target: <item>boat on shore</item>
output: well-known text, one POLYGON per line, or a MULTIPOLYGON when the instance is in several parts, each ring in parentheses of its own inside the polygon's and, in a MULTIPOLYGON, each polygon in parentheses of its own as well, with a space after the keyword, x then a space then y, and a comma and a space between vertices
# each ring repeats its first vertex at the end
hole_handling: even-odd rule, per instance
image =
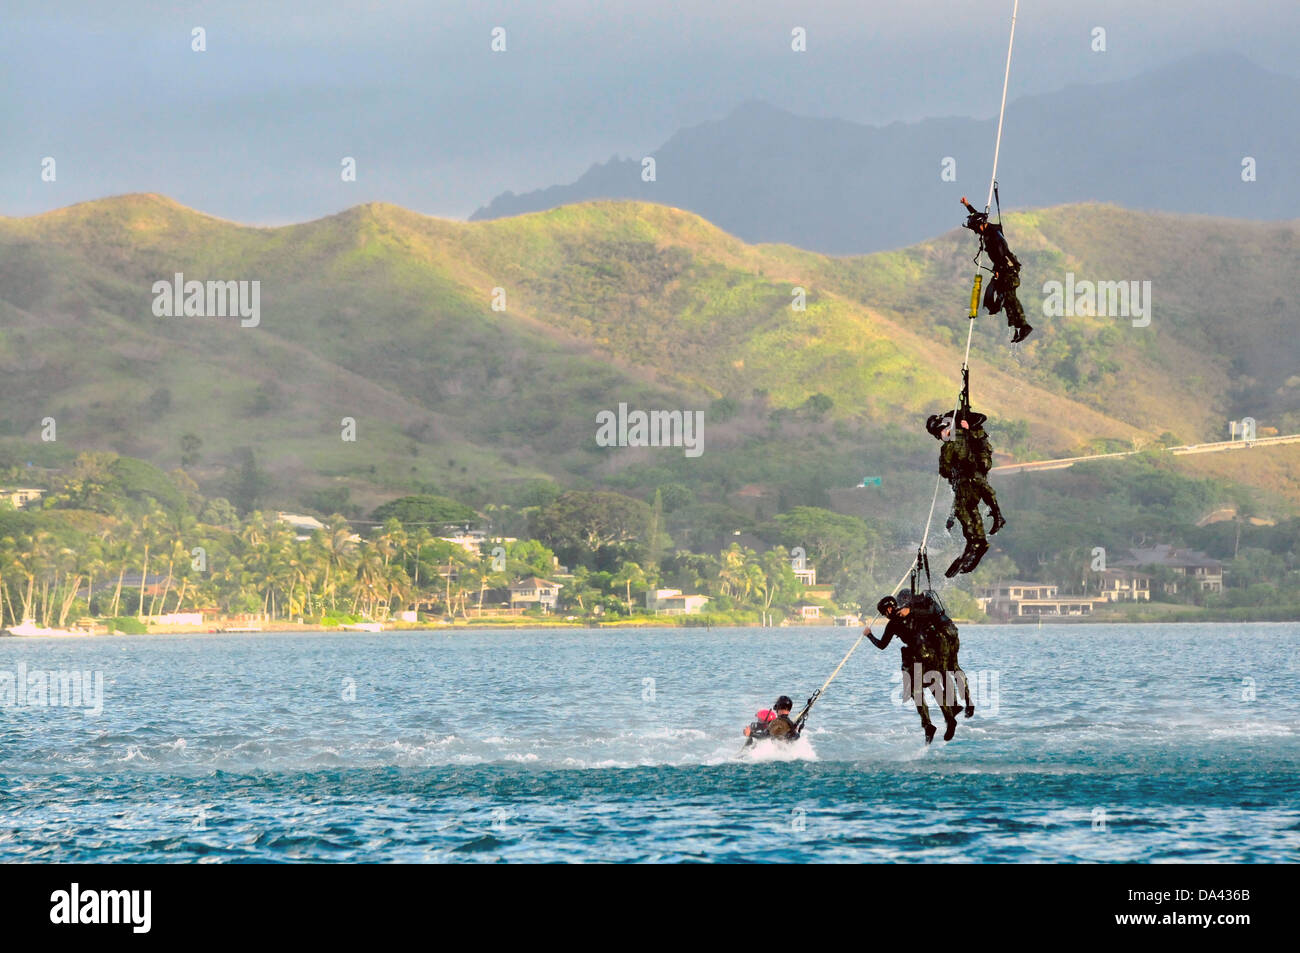
POLYGON ((346 631, 375 632, 383 632, 383 624, 376 622, 361 622, 357 623, 339 624, 338 629, 346 631))

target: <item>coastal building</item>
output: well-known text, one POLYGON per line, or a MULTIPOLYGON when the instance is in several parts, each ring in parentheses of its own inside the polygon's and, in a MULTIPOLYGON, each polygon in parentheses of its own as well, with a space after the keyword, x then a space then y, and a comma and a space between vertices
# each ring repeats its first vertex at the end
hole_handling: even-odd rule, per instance
POLYGON ((462 547, 466 552, 476 556, 482 553, 484 544, 507 544, 516 542, 518 538, 510 537, 491 537, 484 531, 467 529, 459 533, 438 537, 442 540, 462 547))
POLYGON ((808 602, 800 602, 796 604, 795 609, 799 614, 801 620, 806 621, 815 621, 820 620, 822 607, 820 604, 808 602))
POLYGON ((0 494, 7 498, 14 509, 22 509, 40 500, 46 492, 43 488, 23 487, 13 487, 9 488, 0 488, 0 494))
POLYGON ((1054 584, 1020 581, 1008 581, 992 586, 980 587, 975 594, 980 605, 991 617, 1008 618, 1024 618, 1080 616, 1090 616, 1097 603, 1105 601, 1075 596, 1058 596, 1058 587, 1054 584))
POLYGON ((314 532, 325 529, 325 524, 312 516, 285 512, 276 512, 276 521, 287 525, 294 531, 296 541, 303 541, 309 540, 314 532))
MULTIPOLYGON (((111 595, 120 590, 124 598, 130 598, 140 592, 142 580, 140 572, 125 572, 121 577, 111 573, 95 580, 93 593, 89 591, 89 585, 79 590, 78 595, 82 597, 111 595)), ((156 596, 168 588, 168 578, 164 575, 151 572, 144 579, 144 593, 146 597, 156 596)), ((178 583, 174 576, 171 582, 173 587, 178 583)))
POLYGON ((1180 578, 1163 584, 1164 591, 1168 594, 1177 594, 1183 585, 1191 586, 1195 590, 1218 593, 1223 591, 1223 563, 1200 551, 1177 548, 1169 544, 1159 544, 1150 548, 1132 548, 1129 557, 1116 561, 1115 565, 1122 568, 1167 569, 1180 578))
POLYGON ((207 620, 204 610, 194 610, 192 611, 180 611, 146 617, 145 621, 149 624, 169 626, 203 626, 207 620))
POLYGON ((693 614, 702 611, 708 601, 708 597, 696 594, 685 594, 679 589, 653 589, 646 592, 646 609, 656 614, 679 615, 693 614))
POLYGON ((1121 568, 1112 568, 1098 573, 1099 597, 1109 602, 1136 601, 1149 601, 1151 576, 1131 569, 1121 568))
POLYGON ((547 612, 554 610, 562 584, 532 576, 511 584, 509 588, 511 607, 539 605, 547 612))

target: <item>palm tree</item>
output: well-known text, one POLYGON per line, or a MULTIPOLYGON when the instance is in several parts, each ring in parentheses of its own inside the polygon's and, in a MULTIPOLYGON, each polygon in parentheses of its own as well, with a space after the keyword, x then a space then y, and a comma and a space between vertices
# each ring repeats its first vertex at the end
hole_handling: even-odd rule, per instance
POLYGON ((637 562, 628 561, 623 563, 612 581, 615 584, 624 584, 627 611, 630 616, 632 612, 631 597, 630 591, 633 584, 644 586, 646 582, 645 572, 637 562))
POLYGON ((764 554, 761 560, 761 567, 757 565, 756 591, 759 597, 765 623, 767 623, 771 608, 778 599, 784 600, 802 588, 798 581, 794 576, 788 552, 782 547, 777 547, 764 554))
POLYGON ((429 545, 435 538, 426 527, 421 527, 413 537, 414 546, 414 556, 412 562, 413 587, 415 591, 415 597, 419 600, 421 591, 421 557, 423 549, 429 545))
POLYGON ((5 575, 14 564, 14 538, 5 536, 0 542, 0 628, 5 622, 8 583, 5 580, 5 575))
POLYGON ((373 611, 384 576, 383 558, 377 547, 369 541, 363 541, 359 546, 354 575, 355 585, 350 614, 355 614, 359 604, 364 604, 364 615, 368 618, 373 618, 373 611))
POLYGON ((331 516, 324 531, 318 531, 325 550, 325 567, 322 593, 329 596, 331 610, 336 608, 336 590, 337 580, 346 576, 351 570, 357 549, 356 537, 347 521, 339 513, 331 516))
POLYGON ((151 602, 149 615, 154 615, 159 604, 165 613, 166 602, 174 580, 173 571, 178 560, 183 564, 187 562, 188 552, 185 543, 186 537, 193 536, 197 524, 193 517, 183 512, 164 517, 164 522, 160 525, 161 543, 167 550, 167 572, 161 598, 151 602))
POLYGON ((65 626, 67 618, 80 591, 82 583, 86 578, 86 567, 91 558, 88 550, 75 551, 69 548, 60 551, 60 561, 65 568, 63 594, 58 606, 57 624, 61 628, 65 626))
POLYGON ((718 578, 724 595, 734 598, 746 596, 752 586, 752 580, 749 576, 747 566, 749 552, 733 542, 730 547, 720 554, 718 578))
POLYGON ((375 536, 374 542, 383 559, 386 568, 395 557, 404 557, 409 540, 406 532, 401 523, 395 518, 390 518, 383 527, 381 532, 375 536))
POLYGON ((137 618, 143 622, 145 606, 145 591, 147 582, 149 557, 150 548, 156 539, 160 514, 155 511, 142 517, 136 527, 135 538, 143 545, 143 555, 137 618))

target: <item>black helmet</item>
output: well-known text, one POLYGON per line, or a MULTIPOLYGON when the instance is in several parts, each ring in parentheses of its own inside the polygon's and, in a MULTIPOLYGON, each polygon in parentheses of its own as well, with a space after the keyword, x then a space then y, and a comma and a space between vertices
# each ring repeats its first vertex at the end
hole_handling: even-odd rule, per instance
POLYGON ((951 426, 951 420, 949 416, 945 415, 932 414, 928 418, 926 424, 926 428, 929 433, 937 439, 943 440, 943 431, 951 426))
POLYGON ((773 706, 773 710, 789 710, 793 708, 793 702, 789 696, 781 695, 776 701, 773 706))
POLYGON ((898 604, 895 598, 892 595, 883 597, 877 604, 877 610, 880 615, 889 615, 889 610, 897 608, 898 604))
POLYGON ((972 230, 977 230, 988 221, 988 214, 984 212, 977 212, 973 211, 968 213, 968 217, 964 225, 965 228, 972 230))

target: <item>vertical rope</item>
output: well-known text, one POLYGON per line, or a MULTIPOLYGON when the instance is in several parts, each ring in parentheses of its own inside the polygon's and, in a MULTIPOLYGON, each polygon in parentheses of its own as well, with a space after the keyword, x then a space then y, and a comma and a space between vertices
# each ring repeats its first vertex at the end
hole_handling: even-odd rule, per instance
POLYGON ((985 208, 986 214, 992 206, 994 184, 996 180, 1007 94, 1009 82, 1009 74, 1011 62, 1019 0, 1015 0, 1013 10, 1002 93, 991 180, 985 208))
MULTIPOLYGON (((1019 0, 1014 1, 1010 34, 993 161, 993 170, 985 209, 987 213, 991 207, 996 179, 1009 79, 1010 68, 1019 0)), ((942 476, 936 476, 936 483, 919 550, 925 551, 942 481, 942 476)), ((865 635, 860 635, 818 691, 818 697, 826 690, 861 643, 865 635)), ((974 323, 973 317, 969 322, 966 346, 962 364, 963 371, 968 370, 974 323)), ((893 588, 891 594, 896 595, 910 576, 911 566, 893 588)), ((955 428, 957 411, 960 407, 961 396, 959 391, 957 403, 953 410, 953 420, 955 428)), ((876 614, 867 628, 879 620, 880 616, 876 614)))

